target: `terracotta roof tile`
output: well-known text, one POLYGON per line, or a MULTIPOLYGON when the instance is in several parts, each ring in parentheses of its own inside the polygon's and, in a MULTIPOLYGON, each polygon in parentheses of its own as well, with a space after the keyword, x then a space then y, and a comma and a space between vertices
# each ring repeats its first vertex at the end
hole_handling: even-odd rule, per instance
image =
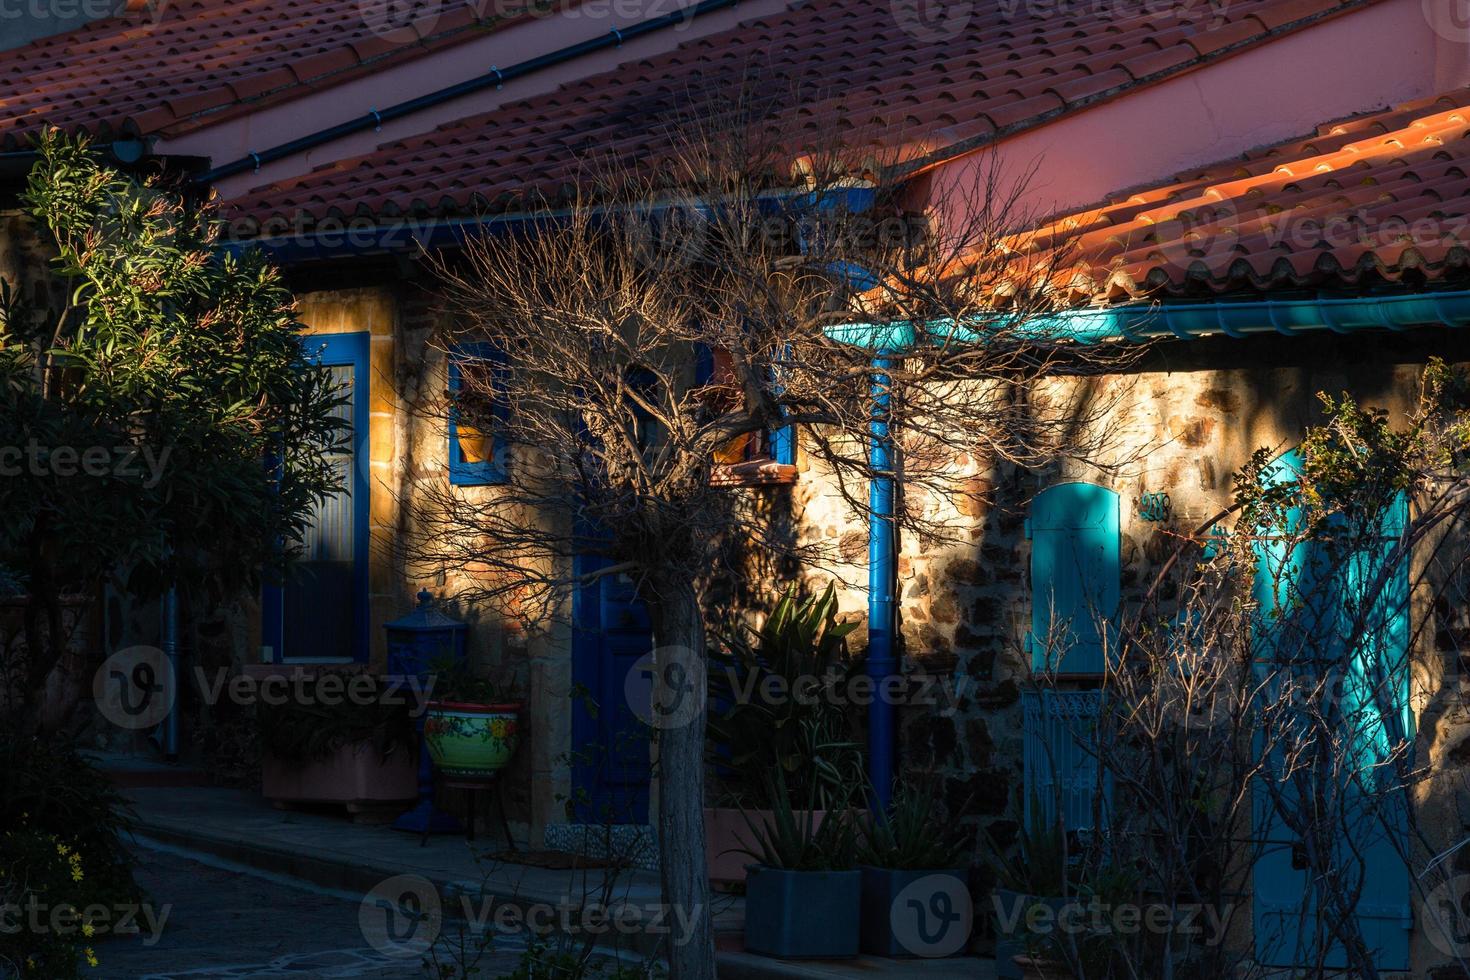
POLYGON ((671 125, 702 93, 739 91, 747 80, 758 83, 761 110, 754 127, 771 135, 812 134, 881 148, 908 164, 928 162, 1093 103, 1135 85, 1167 77, 1372 0, 1239 0, 1228 5, 1179 5, 1142 15, 1121 15, 1118 5, 1034 5, 974 4, 961 28, 905 23, 896 6, 883 0, 810 0, 774 14, 488 113, 455 121, 427 134, 389 143, 356 161, 255 190, 231 203, 234 213, 254 216, 325 217, 315 209, 347 215, 419 203, 433 213, 451 217, 486 199, 499 210, 534 206, 571 184, 586 154, 654 161, 671 125), (403 183, 405 174, 428 176, 449 195, 430 194, 403 183))
POLYGON ((1287 141, 1179 175, 1156 186, 1123 192, 1096 206, 1054 218, 1026 237, 1033 253, 1062 248, 1068 266, 1057 282, 1074 299, 1116 299, 1276 288, 1327 287, 1402 280, 1421 281, 1470 276, 1470 87, 1389 109, 1320 125, 1317 136, 1287 141))
POLYGON ((460 0, 412 0, 422 15, 410 25, 385 24, 363 0, 181 0, 110 17, 0 53, 0 147, 21 144, 41 124, 100 133, 176 134, 224 117, 229 111, 246 111, 344 81, 481 36, 485 26, 510 23, 527 3, 486 4, 460 0), (484 7, 488 19, 479 19, 474 7, 484 7))

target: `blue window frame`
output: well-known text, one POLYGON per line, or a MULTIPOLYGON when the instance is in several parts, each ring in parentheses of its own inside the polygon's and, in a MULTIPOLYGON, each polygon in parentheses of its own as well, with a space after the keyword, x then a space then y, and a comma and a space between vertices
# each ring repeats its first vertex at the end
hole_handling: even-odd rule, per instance
POLYGON ((369 515, 370 335, 366 332, 307 335, 302 344, 309 360, 332 373, 351 389, 351 395, 337 413, 350 427, 350 441, 336 461, 345 469, 343 490, 317 504, 303 542, 304 553, 294 565, 284 586, 266 585, 261 591, 262 644, 272 649, 272 660, 294 662, 367 662, 371 649, 369 605, 369 515))
MULTIPOLYGON (((450 483, 457 486, 480 486, 504 483, 506 479, 505 462, 505 447, 493 432, 487 433, 465 427, 461 430, 456 402, 462 387, 464 372, 473 369, 484 369, 493 372, 492 377, 497 378, 503 369, 503 360, 493 346, 487 343, 458 344, 449 351, 447 365, 447 385, 451 403, 448 418, 448 439, 447 452, 450 483), (478 449, 471 450, 467 444, 475 441, 480 443, 478 449)), ((505 406, 497 401, 493 414, 497 421, 505 419, 505 406)))
POLYGON ((1048 488, 1034 497, 1025 531, 1031 542, 1032 627, 1027 637, 1034 672, 1053 671, 1066 674, 1103 674, 1104 641, 1098 622, 1114 617, 1120 601, 1120 518, 1118 494, 1105 487, 1073 481, 1048 488))

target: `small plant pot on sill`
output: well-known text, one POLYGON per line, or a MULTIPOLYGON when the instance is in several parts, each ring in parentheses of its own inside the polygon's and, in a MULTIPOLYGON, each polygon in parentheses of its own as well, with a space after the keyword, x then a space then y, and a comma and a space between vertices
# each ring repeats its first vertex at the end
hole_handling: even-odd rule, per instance
POLYGON ((745 914, 745 948, 748 952, 784 959, 856 957, 859 945, 861 875, 860 871, 793 871, 752 864, 747 868, 745 914))
POLYGON ((435 766, 445 774, 469 778, 495 775, 509 764, 519 743, 521 703, 478 704, 461 702, 432 702, 428 703, 424 729, 424 740, 435 766))
POLYGON ((949 921, 938 919, 933 910, 943 908, 943 903, 967 892, 967 874, 962 870, 911 870, 883 868, 865 865, 861 867, 861 952, 887 957, 954 955, 964 950, 969 938, 969 925, 961 916, 949 921), (902 907, 896 907, 901 894, 903 898, 902 907), (963 938, 957 934, 959 930, 965 930, 963 938))

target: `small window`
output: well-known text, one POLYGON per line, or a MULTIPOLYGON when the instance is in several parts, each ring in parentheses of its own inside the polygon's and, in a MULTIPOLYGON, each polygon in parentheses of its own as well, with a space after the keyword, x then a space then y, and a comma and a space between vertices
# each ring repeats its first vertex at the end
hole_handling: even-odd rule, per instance
POLYGON ((505 407, 502 403, 483 404, 491 393, 500 390, 496 379, 503 366, 489 344, 467 344, 451 349, 448 359, 448 391, 449 397, 448 452, 450 483, 459 486, 478 486, 498 484, 505 482, 504 447, 499 445, 494 432, 462 421, 461 414, 479 420, 504 418, 505 407))
MULTIPOLYGON (((795 440, 791 425, 778 428, 757 433, 747 433, 732 440, 716 454, 716 463, 723 467, 743 467, 761 464, 774 464, 780 466, 795 466, 795 440)), ((696 385, 709 389, 706 401, 716 412, 726 410, 740 394, 735 385, 731 357, 726 351, 701 348, 696 366, 696 385)))

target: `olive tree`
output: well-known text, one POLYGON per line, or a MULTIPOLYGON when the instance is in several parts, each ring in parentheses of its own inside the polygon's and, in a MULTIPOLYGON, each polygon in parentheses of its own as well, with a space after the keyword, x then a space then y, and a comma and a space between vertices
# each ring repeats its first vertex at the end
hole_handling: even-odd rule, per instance
POLYGON ((566 200, 547 202, 546 216, 517 231, 473 238, 461 253, 436 258, 448 323, 437 342, 445 350, 488 344, 495 369, 462 374, 459 389, 439 406, 461 429, 488 435, 502 457, 504 483, 473 494, 438 479, 421 483, 409 503, 412 563, 428 574, 453 572, 465 601, 487 601, 525 621, 542 622, 596 576, 629 575, 651 614, 658 702, 678 715, 657 726, 658 835, 665 902, 702 914, 700 931, 670 954, 674 978, 714 977, 702 820, 706 719, 702 683, 711 586, 739 571, 731 554, 761 553, 795 565, 833 560, 832 542, 791 531, 756 484, 770 464, 730 462, 780 428, 797 433, 807 479, 831 482, 849 503, 855 522, 868 515, 870 481, 898 479, 900 501, 887 518, 901 531, 939 539, 956 530, 921 500, 959 493, 960 458, 1037 465, 1065 454, 1087 455, 1105 400, 1032 398, 1046 378, 1105 371, 1128 356, 1119 349, 1070 347, 1036 326, 1052 306, 1046 289, 1055 265, 1019 245, 1029 218, 1017 204, 1024 174, 1004 180, 997 164, 978 185, 948 200, 919 200, 898 168, 864 151, 813 146, 742 108, 704 104, 637 161, 589 159, 566 200), (875 423, 885 427, 897 450, 891 460, 869 456, 875 423), (595 572, 573 561, 588 554, 601 558, 595 572))

